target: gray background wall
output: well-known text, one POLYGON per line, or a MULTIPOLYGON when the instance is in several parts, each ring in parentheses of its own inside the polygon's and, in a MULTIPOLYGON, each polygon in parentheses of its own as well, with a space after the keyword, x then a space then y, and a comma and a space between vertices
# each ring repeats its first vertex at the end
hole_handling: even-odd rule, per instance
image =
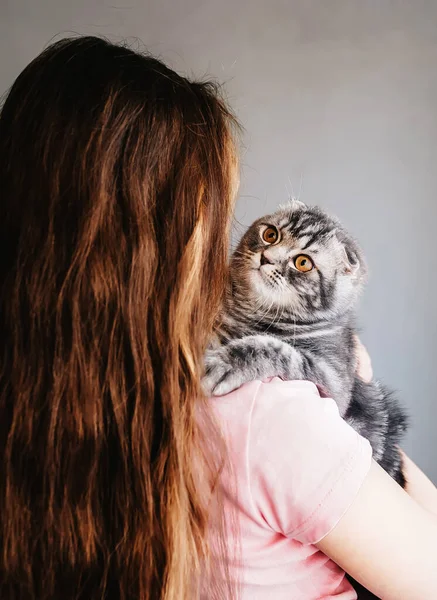
POLYGON ((74 33, 102 34, 116 40, 128 38, 135 47, 143 45, 183 72, 199 76, 212 75, 225 82, 228 96, 247 132, 244 137, 242 190, 238 206, 236 235, 257 216, 273 209, 292 192, 308 203, 319 204, 338 215, 363 244, 371 269, 371 279, 361 307, 362 338, 371 352, 375 374, 398 389, 412 416, 412 428, 404 447, 437 483, 437 368, 437 319, 436 314, 437 220, 437 2, 388 0, 178 0, 0 0, 0 91, 6 90, 20 71, 51 39, 74 33))

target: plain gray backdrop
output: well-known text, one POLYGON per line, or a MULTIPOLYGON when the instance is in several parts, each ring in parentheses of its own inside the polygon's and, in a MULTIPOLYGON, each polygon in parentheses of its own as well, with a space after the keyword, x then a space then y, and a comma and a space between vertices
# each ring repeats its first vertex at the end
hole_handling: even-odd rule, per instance
POLYGON ((362 243, 372 274, 361 305, 362 337, 370 351, 376 376, 397 389, 413 420, 404 448, 437 483, 437 368, 437 321, 436 314, 437 276, 437 168, 437 1, 416 0, 178 0, 0 0, 0 91, 6 91, 22 68, 51 40, 78 33, 104 35, 115 41, 127 38, 134 48, 146 48, 186 75, 215 77, 226 84, 227 96, 245 129, 242 144, 242 188, 237 210, 236 236, 256 217, 272 210, 292 193, 309 204, 318 204, 339 216, 362 243))

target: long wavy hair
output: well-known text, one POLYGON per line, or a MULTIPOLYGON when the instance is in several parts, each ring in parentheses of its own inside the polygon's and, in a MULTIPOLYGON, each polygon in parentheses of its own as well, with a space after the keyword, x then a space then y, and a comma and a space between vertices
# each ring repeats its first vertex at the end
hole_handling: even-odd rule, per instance
MULTIPOLYGON (((0 115, 0 598, 4 600, 175 600, 197 598, 199 575, 208 563, 208 539, 216 489, 215 485, 223 459, 221 441, 207 432, 208 407, 200 386, 202 358, 225 286, 230 221, 234 202, 236 160, 233 131, 234 119, 212 83, 192 83, 153 58, 93 37, 65 39, 50 46, 23 70, 10 90, 0 115)), ((207 598, 228 598, 233 590, 210 586, 207 598)))

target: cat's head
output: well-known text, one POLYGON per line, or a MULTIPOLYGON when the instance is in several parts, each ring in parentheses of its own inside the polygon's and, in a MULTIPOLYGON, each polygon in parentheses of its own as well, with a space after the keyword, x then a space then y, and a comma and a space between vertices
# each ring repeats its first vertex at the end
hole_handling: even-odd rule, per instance
POLYGON ((298 319, 308 319, 338 316, 351 308, 356 302, 365 279, 366 269, 361 250, 353 239, 343 228, 339 222, 316 207, 309 207, 300 202, 292 201, 273 214, 261 218, 251 225, 243 237, 233 257, 232 266, 232 278, 234 290, 239 289, 250 303, 286 310, 298 319))

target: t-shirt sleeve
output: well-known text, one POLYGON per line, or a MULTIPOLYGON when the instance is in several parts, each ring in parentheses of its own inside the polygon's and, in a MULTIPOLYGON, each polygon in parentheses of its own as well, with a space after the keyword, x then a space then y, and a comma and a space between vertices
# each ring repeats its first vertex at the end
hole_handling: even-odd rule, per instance
POLYGON ((247 455, 251 496, 255 510, 268 526, 277 532, 306 544, 316 544, 333 529, 354 500, 370 468, 372 451, 369 442, 360 436, 340 417, 337 406, 333 400, 320 397, 317 387, 308 382, 288 382, 274 380, 260 385, 253 406, 248 441, 247 455))

